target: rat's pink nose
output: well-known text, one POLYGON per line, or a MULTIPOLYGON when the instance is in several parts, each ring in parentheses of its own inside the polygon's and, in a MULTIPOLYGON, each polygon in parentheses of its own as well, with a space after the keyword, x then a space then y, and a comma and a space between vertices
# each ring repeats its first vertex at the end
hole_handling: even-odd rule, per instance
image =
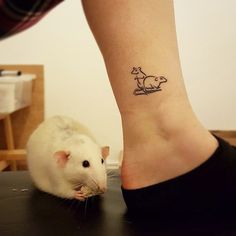
POLYGON ((106 191, 106 187, 99 187, 99 191, 102 193, 105 193, 106 191))

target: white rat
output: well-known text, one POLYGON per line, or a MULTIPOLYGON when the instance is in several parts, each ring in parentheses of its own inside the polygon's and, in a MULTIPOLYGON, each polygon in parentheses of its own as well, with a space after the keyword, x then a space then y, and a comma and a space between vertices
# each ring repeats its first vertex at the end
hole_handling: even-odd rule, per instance
POLYGON ((27 161, 30 174, 36 186, 41 190, 62 198, 84 200, 88 197, 99 194, 104 193, 107 186, 107 178, 104 160, 109 155, 109 147, 100 147, 90 133, 87 128, 70 118, 59 116, 55 116, 44 121, 33 133, 30 137, 27 144, 27 161))

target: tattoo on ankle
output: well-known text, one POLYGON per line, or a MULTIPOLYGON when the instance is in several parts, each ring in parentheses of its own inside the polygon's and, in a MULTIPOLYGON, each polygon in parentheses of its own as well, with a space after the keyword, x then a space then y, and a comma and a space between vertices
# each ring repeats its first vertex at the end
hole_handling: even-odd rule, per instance
POLYGON ((147 95, 154 92, 161 91, 161 87, 160 87, 162 83, 166 83, 167 81, 167 79, 165 77, 161 76, 155 76, 149 75, 147 76, 141 69, 141 67, 133 67, 131 74, 135 75, 134 81, 135 79, 137 83, 137 87, 134 91, 133 94, 137 96, 138 95, 147 95))

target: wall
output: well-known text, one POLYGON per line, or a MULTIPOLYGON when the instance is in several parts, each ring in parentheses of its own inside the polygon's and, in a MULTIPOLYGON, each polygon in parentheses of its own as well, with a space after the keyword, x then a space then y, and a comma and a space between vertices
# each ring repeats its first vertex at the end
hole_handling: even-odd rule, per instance
MULTIPOLYGON (((110 87, 101 55, 85 20, 80 1, 67 0, 55 9, 45 18, 34 27, 16 36, 0 42, 0 64, 45 64, 45 80, 46 117, 58 114, 72 116, 90 127, 101 144, 112 146, 110 162, 115 162, 122 147, 122 137, 120 116, 110 87)), ((236 129, 236 112, 233 105, 236 100, 236 93, 234 93, 236 68, 236 29, 234 23, 236 19, 236 0, 175 0, 176 22, 181 59, 186 85, 193 107, 199 118, 208 129, 236 129)))
POLYGON ((200 119, 207 128, 212 129, 222 129, 231 130, 236 129, 236 112, 234 108, 236 103, 236 95, 235 91, 236 81, 236 29, 235 25, 236 17, 236 1, 232 0, 222 1, 224 0, 175 0, 176 21, 180 52, 184 76, 186 82, 186 86, 194 109, 200 119))

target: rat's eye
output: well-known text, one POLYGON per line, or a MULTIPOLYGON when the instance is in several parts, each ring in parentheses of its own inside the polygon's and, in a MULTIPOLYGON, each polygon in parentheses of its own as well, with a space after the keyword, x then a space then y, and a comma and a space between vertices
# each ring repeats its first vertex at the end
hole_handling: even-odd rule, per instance
POLYGON ((104 159, 102 157, 101 161, 102 165, 104 163, 104 159))
POLYGON ((83 167, 88 168, 90 165, 89 161, 85 160, 84 162, 83 160, 83 164, 82 162, 83 167))

